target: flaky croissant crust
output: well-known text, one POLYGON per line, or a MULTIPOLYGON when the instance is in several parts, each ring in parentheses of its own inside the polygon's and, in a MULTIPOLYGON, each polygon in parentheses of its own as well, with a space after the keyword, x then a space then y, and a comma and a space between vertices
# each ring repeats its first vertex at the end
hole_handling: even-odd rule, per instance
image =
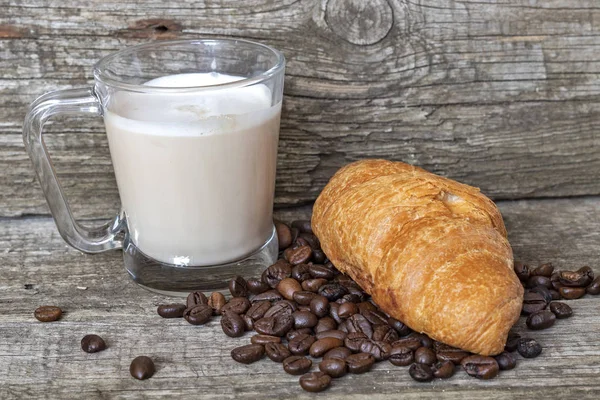
POLYGON ((476 353, 486 355, 498 354, 503 350, 509 330, 519 317, 524 289, 513 271, 513 257, 501 215, 494 203, 476 188, 441 177, 405 163, 382 160, 363 160, 345 166, 335 174, 314 203, 312 227, 325 253, 335 266, 358 282, 388 314, 402 321, 416 331, 426 333, 435 340, 476 353))

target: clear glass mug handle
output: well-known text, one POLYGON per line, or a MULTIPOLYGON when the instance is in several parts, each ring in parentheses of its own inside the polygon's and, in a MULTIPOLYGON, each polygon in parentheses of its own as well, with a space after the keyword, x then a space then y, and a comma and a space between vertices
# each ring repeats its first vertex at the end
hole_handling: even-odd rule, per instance
POLYGON ((95 228, 87 228, 81 225, 74 219, 69 205, 58 180, 42 136, 44 123, 56 114, 70 115, 83 114, 102 115, 101 104, 92 89, 72 89, 50 92, 40 97, 32 103, 25 119, 23 130, 24 143, 32 162, 53 217, 61 235, 66 242, 78 250, 89 253, 98 253, 108 250, 122 248, 123 244, 123 221, 119 215, 103 225, 95 228))

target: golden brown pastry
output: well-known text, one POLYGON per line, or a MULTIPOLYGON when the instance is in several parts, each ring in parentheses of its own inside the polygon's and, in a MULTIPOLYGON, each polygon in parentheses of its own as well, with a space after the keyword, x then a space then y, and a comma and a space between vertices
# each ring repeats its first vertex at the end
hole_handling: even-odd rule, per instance
POLYGON ((313 209, 312 226, 327 256, 337 268, 351 276, 391 316, 402 321, 415 331, 425 333, 436 340, 482 355, 494 355, 503 351, 509 330, 519 317, 524 290, 513 270, 513 257, 501 215, 494 203, 476 188, 441 177, 405 163, 380 160, 364 160, 345 166, 335 174, 317 199, 313 209))

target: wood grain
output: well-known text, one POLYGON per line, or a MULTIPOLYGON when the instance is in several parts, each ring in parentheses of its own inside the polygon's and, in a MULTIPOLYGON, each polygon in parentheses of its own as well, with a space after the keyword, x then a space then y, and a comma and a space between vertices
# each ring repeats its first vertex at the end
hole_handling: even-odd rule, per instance
MULTIPOLYGON (((270 398, 315 398, 299 389, 296 377, 285 374, 279 365, 266 360, 247 366, 235 362, 229 357, 230 349, 249 342, 249 334, 235 340, 224 336, 216 319, 206 326, 194 327, 180 320, 166 320, 156 316, 156 305, 174 300, 150 293, 133 284, 126 276, 119 251, 94 256, 84 255, 68 247, 59 236, 51 219, 46 217, 17 218, 0 221, 0 238, 2 270, 0 279, 0 399, 32 398, 91 399, 188 398, 224 399, 237 398, 263 398, 268 391, 270 398), (140 383, 129 376, 128 367, 131 360, 138 355, 150 355, 157 363, 157 374, 149 380, 140 383), (65 314, 59 322, 43 324, 33 318, 33 310, 41 304, 55 304, 63 308, 65 314), (81 352, 79 342, 83 336, 91 333, 100 334, 110 347, 102 353, 88 354, 81 352)), ((563 398, 596 399, 600 386, 600 297, 587 297, 569 302, 575 314, 571 319, 558 321, 551 329, 526 333, 542 342, 544 349, 542 356, 532 360, 519 358, 516 370, 502 372, 498 378, 485 382, 470 378, 461 370, 450 380, 418 384, 408 376, 407 368, 395 367, 386 362, 379 363, 372 372, 362 375, 350 375, 337 380, 324 395, 329 399, 398 399, 436 399, 441 397, 451 399, 563 398)), ((588 263, 599 274, 597 261, 600 257, 600 198, 499 202, 517 258, 534 264, 549 261, 562 269, 577 268, 588 263)), ((276 216, 286 221, 309 216, 309 206, 279 211, 276 216)), ((523 317, 515 328, 516 332, 525 332, 523 317)))
MULTIPOLYGON (((502 199, 600 194, 600 139, 595 128, 600 117, 600 62, 598 26, 600 7, 595 0, 520 0, 508 2, 414 0, 314 0, 182 1, 85 1, 81 0, 17 1, 0 0, 0 153, 0 217, 49 213, 19 138, 27 105, 38 95, 51 90, 91 85, 91 67, 98 59, 126 46, 152 40, 206 36, 244 37, 268 43, 282 50, 288 60, 276 198, 279 206, 312 202, 329 178, 342 164, 365 157, 380 157, 409 162, 482 188, 491 197, 502 199)), ((48 127, 47 139, 59 173, 78 218, 109 217, 118 206, 118 197, 101 121, 60 120, 48 127)))

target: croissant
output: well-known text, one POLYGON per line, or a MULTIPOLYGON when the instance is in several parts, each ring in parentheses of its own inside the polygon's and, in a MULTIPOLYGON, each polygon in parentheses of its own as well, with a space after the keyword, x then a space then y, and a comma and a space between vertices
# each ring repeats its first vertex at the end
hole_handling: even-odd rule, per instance
POLYGON ((385 312, 417 331, 446 344, 483 355, 494 355, 503 351, 509 330, 519 317, 522 304, 523 288, 513 270, 513 256, 501 215, 494 203, 476 188, 441 177, 405 163, 382 160, 363 160, 345 166, 333 176, 315 202, 311 224, 327 257, 340 270, 353 278, 385 312))

